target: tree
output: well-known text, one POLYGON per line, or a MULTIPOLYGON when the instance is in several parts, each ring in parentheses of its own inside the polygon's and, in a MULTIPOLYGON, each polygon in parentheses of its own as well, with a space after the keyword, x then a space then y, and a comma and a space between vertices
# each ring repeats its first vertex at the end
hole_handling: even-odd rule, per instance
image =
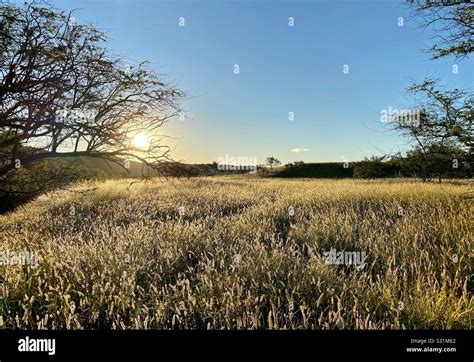
POLYGON ((266 158, 266 164, 271 168, 273 168, 275 166, 281 165, 281 162, 276 158, 272 156, 266 158))
MULTIPOLYGON (((403 115, 395 120, 395 128, 415 142, 416 147, 407 154, 407 165, 425 180, 436 174, 440 183, 442 176, 446 173, 452 162, 460 162, 457 158, 461 158, 464 166, 469 165, 473 144, 473 109, 474 99, 473 95, 461 90, 441 91, 436 81, 426 78, 423 82, 412 85, 408 90, 411 94, 422 97, 416 117, 403 115)), ((469 1, 445 1, 411 0, 410 3, 414 4, 414 16, 421 21, 423 27, 432 29, 435 34, 435 43, 430 50, 433 54, 433 59, 449 56, 459 58, 468 57, 474 49, 474 5, 469 1)))
POLYGON ((472 134, 473 136, 474 96, 465 91, 457 89, 450 91, 440 91, 436 80, 427 79, 422 82, 409 87, 408 92, 414 96, 418 96, 418 110, 406 118, 404 114, 396 116, 394 120, 395 127, 416 141, 419 146, 423 149, 425 145, 437 143, 442 146, 449 142, 456 144, 465 149, 471 148, 473 145, 472 134))
POLYGON ((472 153, 473 143, 473 131, 474 99, 473 95, 458 89, 450 91, 440 91, 436 81, 427 79, 420 83, 412 85, 408 90, 412 95, 422 97, 418 101, 418 111, 411 113, 409 117, 404 114, 396 116, 393 120, 395 129, 415 142, 417 154, 420 151, 423 155, 417 158, 421 160, 424 170, 419 170, 425 180, 431 169, 438 174, 439 182, 443 173, 439 168, 439 164, 446 164, 446 159, 453 161, 453 155, 466 154, 472 153))
POLYGON ((431 144, 424 149, 417 147, 407 152, 406 156, 400 163, 402 173, 420 177, 424 180, 431 180, 435 178, 440 182, 443 177, 470 177, 471 173, 469 159, 469 155, 459 148, 451 143, 448 143, 442 146, 438 144, 431 144))
POLYGON ((452 55, 459 58, 469 55, 474 50, 474 4, 470 0, 458 1, 447 1, 411 0, 414 7, 413 14, 415 18, 420 19, 423 27, 432 29, 435 33, 435 43, 430 50, 433 54, 432 58, 435 59, 452 55))
POLYGON ((181 112, 177 102, 184 94, 172 85, 166 83, 143 62, 135 66, 127 65, 106 48, 106 36, 91 25, 80 25, 75 22, 72 14, 57 10, 48 5, 33 2, 18 6, 4 4, 0 6, 0 183, 8 184, 8 178, 21 167, 47 159, 67 158, 83 156, 101 158, 126 168, 128 159, 143 163, 146 169, 158 170, 162 161, 171 161, 168 147, 161 143, 160 128, 167 121, 181 112), (146 146, 135 145, 132 139, 139 134, 146 135, 146 146))

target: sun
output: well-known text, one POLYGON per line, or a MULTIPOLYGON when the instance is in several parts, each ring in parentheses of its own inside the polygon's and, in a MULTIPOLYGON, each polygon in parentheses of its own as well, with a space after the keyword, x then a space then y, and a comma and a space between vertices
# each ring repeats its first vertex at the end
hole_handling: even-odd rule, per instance
POLYGON ((134 136, 132 140, 132 144, 137 148, 144 149, 148 149, 150 145, 149 139, 148 138, 145 134, 141 133, 139 133, 134 136))

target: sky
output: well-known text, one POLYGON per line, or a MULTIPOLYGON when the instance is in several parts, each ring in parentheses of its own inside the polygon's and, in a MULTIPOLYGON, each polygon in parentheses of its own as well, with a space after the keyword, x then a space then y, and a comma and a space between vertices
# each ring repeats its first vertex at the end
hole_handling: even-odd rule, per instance
POLYGON ((353 161, 376 155, 399 152, 407 148, 407 140, 399 137, 379 117, 383 109, 407 109, 413 102, 405 90, 410 84, 428 77, 439 77, 445 86, 472 89, 473 73, 472 61, 453 59, 430 60, 430 54, 422 50, 431 47, 433 34, 409 18, 409 11, 404 0, 315 0, 311 1, 285 0, 187 0, 52 0, 54 7, 67 10, 75 9, 74 18, 79 23, 89 22, 107 34, 111 51, 132 64, 148 59, 155 70, 186 92, 183 102, 184 120, 174 120, 163 129, 174 159, 192 163, 209 163, 221 157, 249 157, 263 163, 267 156, 275 156, 284 163, 301 160, 306 162, 353 161), (289 27, 289 17, 294 19, 294 25, 289 27), (458 72, 452 72, 456 63, 458 72), (346 64, 349 72, 343 72, 346 64))

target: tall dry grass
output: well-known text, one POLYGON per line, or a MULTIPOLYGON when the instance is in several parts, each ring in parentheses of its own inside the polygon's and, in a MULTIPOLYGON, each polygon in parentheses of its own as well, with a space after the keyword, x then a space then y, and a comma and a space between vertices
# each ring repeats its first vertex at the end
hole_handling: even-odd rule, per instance
POLYGON ((221 177, 180 181, 173 183, 159 181, 130 185, 130 180, 114 181, 76 186, 75 191, 96 188, 86 193, 63 191, 46 195, 10 214, 0 217, 0 250, 35 251, 40 257, 38 266, 3 266, 5 283, 0 301, 0 324, 5 328, 50 329, 64 328, 77 329, 175 328, 192 329, 302 329, 472 328, 474 301, 472 293, 473 256, 472 203, 461 197, 469 188, 465 185, 393 181, 317 180, 270 180, 240 177, 221 177), (325 265, 323 252, 331 249, 367 252, 366 266, 362 267, 325 265), (287 211, 294 208, 294 216, 287 211))

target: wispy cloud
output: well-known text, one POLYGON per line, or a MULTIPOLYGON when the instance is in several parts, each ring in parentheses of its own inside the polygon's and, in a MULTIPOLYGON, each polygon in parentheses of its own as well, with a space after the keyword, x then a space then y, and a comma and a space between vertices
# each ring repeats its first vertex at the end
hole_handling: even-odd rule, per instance
POLYGON ((311 150, 307 148, 302 148, 296 147, 298 148, 294 148, 289 151, 297 153, 305 152, 309 152, 311 150))

